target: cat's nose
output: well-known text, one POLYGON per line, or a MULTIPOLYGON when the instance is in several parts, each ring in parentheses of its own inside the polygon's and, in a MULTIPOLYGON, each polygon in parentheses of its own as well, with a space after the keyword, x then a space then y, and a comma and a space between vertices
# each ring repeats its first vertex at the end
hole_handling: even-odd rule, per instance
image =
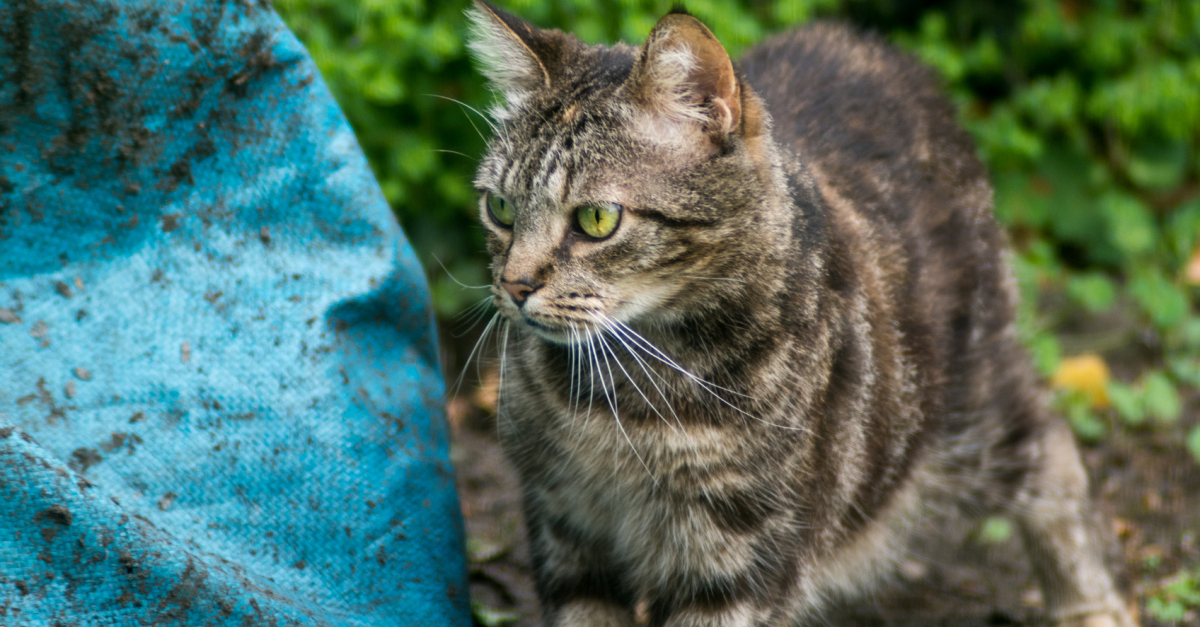
POLYGON ((529 281, 525 280, 512 281, 502 280, 501 285, 509 294, 516 305, 522 307, 529 295, 533 293, 539 286, 531 285, 529 281))

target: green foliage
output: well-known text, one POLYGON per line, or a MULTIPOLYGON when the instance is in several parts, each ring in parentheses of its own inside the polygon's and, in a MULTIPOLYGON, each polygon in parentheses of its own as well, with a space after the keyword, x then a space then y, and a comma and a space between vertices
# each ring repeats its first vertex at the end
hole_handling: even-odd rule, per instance
POLYGON ((1084 395, 1077 392, 1072 392, 1058 396, 1056 400, 1056 406, 1063 413, 1075 434, 1080 440, 1086 443, 1095 443, 1104 439, 1108 434, 1108 426, 1092 410, 1090 402, 1084 395))
POLYGON ((1178 421, 1182 412, 1182 401, 1171 378, 1162 371, 1152 370, 1142 375, 1139 385, 1135 386, 1114 380, 1109 382, 1107 390, 1110 401, 1120 417, 1129 425, 1135 427, 1143 425, 1148 418, 1160 424, 1169 424, 1178 421))
POLYGON ((1160 621, 1170 623, 1178 623, 1186 618, 1190 612, 1194 614, 1200 607, 1200 570, 1183 570, 1169 580, 1150 595, 1146 603, 1147 613, 1160 621))
POLYGON ((1192 429, 1186 441, 1186 445, 1189 451, 1199 464, 1200 462, 1200 425, 1196 425, 1192 429))
MULTIPOLYGON (((1016 250, 1015 271, 1025 302, 1020 316, 1022 332, 1042 373, 1052 374, 1064 351, 1055 333, 1064 316, 1047 315, 1045 294, 1064 293, 1067 305, 1083 316, 1118 312, 1128 320, 1131 337, 1143 338, 1168 367, 1134 385, 1114 388, 1114 401, 1125 424, 1171 421, 1180 414, 1179 383, 1200 384, 1200 323, 1194 310, 1198 291, 1184 270, 1197 253, 1200 208, 1200 3, 1150 0, 1022 0, 1011 2, 864 0, 690 0, 688 8, 711 27, 733 55, 783 28, 817 17, 844 18, 880 32, 937 70, 994 177, 997 216, 1009 230, 1016 250)), ((276 0, 280 13, 309 49, 355 129, 386 194, 429 272, 439 315, 456 315, 484 294, 459 288, 447 275, 474 286, 489 283, 472 181, 475 158, 481 153, 489 123, 474 111, 486 109, 493 99, 468 59, 464 41, 466 0, 276 0)), ((563 28, 590 42, 641 41, 672 0, 506 0, 499 4, 542 26, 563 28)), ((1101 427, 1086 407, 1068 412, 1078 427, 1096 437, 1101 427)))
POLYGON ((979 542, 986 544, 999 544, 1007 541, 1014 535, 1013 524, 1006 518, 998 516, 992 516, 983 520, 975 532, 979 542))

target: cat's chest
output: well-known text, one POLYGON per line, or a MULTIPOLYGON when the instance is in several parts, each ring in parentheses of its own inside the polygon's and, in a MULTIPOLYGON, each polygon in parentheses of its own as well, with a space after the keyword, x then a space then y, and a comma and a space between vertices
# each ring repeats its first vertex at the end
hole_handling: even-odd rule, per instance
POLYGON ((518 396, 510 406, 500 432, 505 445, 531 488, 553 515, 582 521, 600 528, 637 533, 632 519, 665 519, 674 517, 692 501, 725 486, 754 480, 744 472, 747 434, 734 429, 672 415, 669 411, 639 415, 635 420, 621 403, 594 402, 570 403, 546 394, 518 396))

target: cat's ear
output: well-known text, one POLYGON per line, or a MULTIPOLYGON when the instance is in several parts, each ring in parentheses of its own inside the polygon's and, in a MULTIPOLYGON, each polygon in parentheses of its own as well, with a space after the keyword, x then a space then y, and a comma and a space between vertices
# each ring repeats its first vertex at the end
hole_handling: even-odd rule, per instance
POLYGON ((725 135, 738 128, 742 117, 740 85, 727 52, 707 27, 694 17, 682 11, 669 13, 656 24, 642 48, 640 56, 629 79, 630 92, 635 101, 651 113, 664 116, 674 121, 690 120, 701 123, 725 135))
POLYGON ((481 71, 495 89, 503 93, 510 107, 518 105, 534 92, 549 89, 553 80, 547 66, 560 55, 563 36, 561 32, 541 30, 515 16, 481 0, 475 0, 475 6, 467 11, 471 26, 468 44, 481 71))

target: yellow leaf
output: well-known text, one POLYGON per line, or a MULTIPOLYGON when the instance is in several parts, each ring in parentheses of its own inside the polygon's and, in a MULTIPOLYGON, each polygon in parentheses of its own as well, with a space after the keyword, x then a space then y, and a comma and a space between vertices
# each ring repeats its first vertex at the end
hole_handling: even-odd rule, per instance
POLYGON ((1053 386, 1082 393, 1093 408, 1102 409, 1109 407, 1109 400, 1106 389, 1110 376, 1110 371, 1103 358, 1094 353, 1087 353, 1062 360, 1052 379, 1053 386))
POLYGON ((1189 261, 1186 266, 1184 272, 1186 282, 1191 285, 1200 285, 1200 247, 1198 247, 1191 256, 1189 261))

